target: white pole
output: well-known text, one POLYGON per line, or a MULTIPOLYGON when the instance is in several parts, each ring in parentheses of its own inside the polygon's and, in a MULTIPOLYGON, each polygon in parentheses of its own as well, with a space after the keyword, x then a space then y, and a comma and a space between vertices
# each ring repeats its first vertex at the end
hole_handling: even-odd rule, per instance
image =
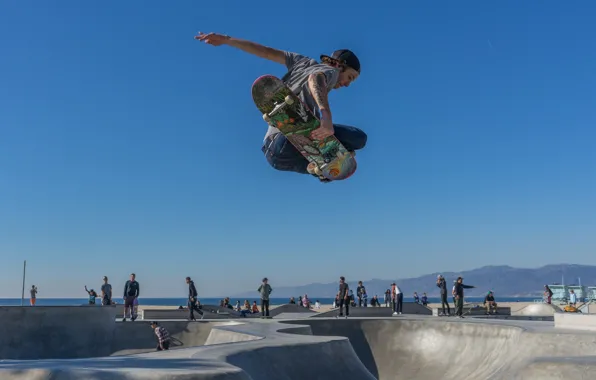
POLYGON ((22 289, 22 293, 21 306, 25 305, 24 304, 24 297, 25 285, 26 267, 26 260, 24 261, 23 274, 22 289))

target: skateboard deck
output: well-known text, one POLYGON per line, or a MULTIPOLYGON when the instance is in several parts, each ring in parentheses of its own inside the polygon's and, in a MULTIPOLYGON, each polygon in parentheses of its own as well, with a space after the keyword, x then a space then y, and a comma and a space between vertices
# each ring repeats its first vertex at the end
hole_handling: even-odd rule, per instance
POLYGON ((256 79, 252 86, 252 95, 254 103, 263 115, 263 119, 270 125, 278 129, 309 162, 307 170, 311 173, 332 181, 348 179, 355 171, 358 165, 353 156, 334 135, 328 137, 322 140, 315 140, 310 137, 311 132, 320 127, 320 121, 312 112, 279 78, 269 75, 265 75, 256 79))

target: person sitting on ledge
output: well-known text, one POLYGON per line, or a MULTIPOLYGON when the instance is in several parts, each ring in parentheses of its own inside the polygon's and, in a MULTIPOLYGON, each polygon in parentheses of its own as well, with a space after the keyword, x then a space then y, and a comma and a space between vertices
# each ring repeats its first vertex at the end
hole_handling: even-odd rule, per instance
POLYGON ((491 314, 491 309, 494 309, 494 313, 496 314, 498 313, 497 308, 497 304, 495 301, 494 295, 492 291, 489 291, 485 297, 484 302, 484 304, 486 308, 486 315, 491 314))
POLYGON ((245 317, 248 315, 246 314, 250 314, 252 313, 252 309, 248 300, 245 300, 244 303, 243 309, 240 311, 242 316, 245 317))

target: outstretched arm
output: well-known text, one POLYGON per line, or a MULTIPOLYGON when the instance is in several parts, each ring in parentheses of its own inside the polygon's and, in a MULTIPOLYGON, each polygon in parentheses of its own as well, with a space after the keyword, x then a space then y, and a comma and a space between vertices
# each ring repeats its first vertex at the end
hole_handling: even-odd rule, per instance
POLYGON ((226 45, 231 46, 251 54, 285 65, 286 63, 285 55, 283 51, 259 44, 251 41, 235 38, 225 35, 214 33, 210 33, 206 34, 199 32, 195 39, 214 46, 226 45))

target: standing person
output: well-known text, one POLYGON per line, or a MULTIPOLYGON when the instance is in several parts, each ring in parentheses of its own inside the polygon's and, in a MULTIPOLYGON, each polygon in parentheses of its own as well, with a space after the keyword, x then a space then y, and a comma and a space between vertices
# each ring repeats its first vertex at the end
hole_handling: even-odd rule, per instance
POLYGON ((549 286, 548 285, 544 285, 545 290, 544 293, 544 299, 547 304, 551 304, 553 293, 549 286))
MULTIPOLYGON (((350 152, 364 148, 368 136, 360 129, 353 127, 334 124, 328 98, 329 91, 343 87, 347 87, 359 77, 361 68, 359 60, 352 51, 345 49, 335 51, 332 56, 320 55, 321 62, 296 53, 280 50, 258 44, 253 42, 215 33, 204 34, 200 32, 195 39, 214 46, 227 45, 286 66, 288 72, 281 78, 284 82, 321 121, 320 127, 312 132, 311 139, 322 140, 329 136, 334 135, 345 147, 350 152)), ((308 174, 307 167, 309 163, 276 127, 269 126, 262 149, 269 164, 277 170, 308 174)), ((321 179, 322 183, 328 181, 321 179)))
POLYGON ((105 276, 103 278, 104 284, 102 284, 101 289, 102 305, 111 305, 112 303, 112 288, 111 284, 108 283, 108 278, 109 277, 105 276))
POLYGON ((124 288, 124 296, 123 294, 124 302, 124 316, 122 320, 123 322, 126 321, 127 311, 130 318, 133 322, 137 317, 135 303, 138 305, 138 301, 137 300, 140 293, 140 288, 139 284, 136 280, 136 274, 132 273, 129 280, 126 281, 124 288))
POLYGON ((568 302, 570 306, 576 307, 577 303, 577 298, 576 294, 572 288, 570 291, 569 298, 569 302, 568 302))
POLYGON ((447 294, 446 281, 444 277, 440 274, 437 277, 437 279, 436 286, 440 288, 440 295, 441 299, 442 311, 439 315, 440 316, 444 316, 449 315, 451 314, 450 310, 450 306, 447 300, 447 294), (447 308, 447 315, 445 312, 445 305, 447 308))
POLYGON ((401 315, 402 313, 403 299, 403 293, 399 287, 394 281, 392 284, 392 296, 394 307, 394 311, 393 316, 401 315))
POLYGON ((457 308, 456 293, 456 288, 457 280, 455 280, 453 281, 452 294, 452 299, 454 303, 454 312, 457 308))
POLYGON ((159 325, 156 321, 152 321, 150 326, 153 328, 156 335, 158 339, 158 344, 156 348, 157 351, 169 350, 170 342, 170 335, 168 331, 163 327, 159 325))
POLYGON ((34 285, 32 285, 32 287, 30 290, 30 304, 31 306, 35 306, 36 302, 36 295, 38 292, 37 287, 34 285))
POLYGON ((270 295, 272 291, 272 287, 268 284, 268 280, 266 277, 262 279, 262 283, 257 290, 260 294, 261 298, 261 309, 262 317, 269 317, 269 295, 270 295))
POLYGON ((464 285, 463 282, 463 276, 462 278, 461 276, 457 278, 454 291, 455 293, 456 305, 457 303, 456 311, 456 315, 460 318, 464 318, 463 316, 464 294, 464 289, 474 288, 474 286, 468 285, 464 285))
POLYGON ((198 298, 198 293, 195 286, 194 281, 192 281, 190 277, 186 277, 185 281, 189 286, 188 296, 188 300, 187 304, 189 311, 189 320, 192 321, 196 320, 194 315, 194 311, 197 311, 203 320, 204 313, 199 309, 197 304, 198 298))
POLYGON ((358 281, 358 285, 356 290, 356 294, 358 299, 358 307, 362 307, 363 297, 364 292, 365 294, 365 289, 362 281, 358 281))
POLYGON ((391 293, 390 289, 387 289, 384 294, 384 299, 385 307, 389 307, 389 306, 391 302, 391 293))
POLYGON ((345 276, 340 276, 338 296, 339 302, 339 313, 338 318, 343 316, 343 308, 345 305, 345 318, 349 317, 349 307, 350 301, 349 290, 349 285, 345 281, 345 276))
POLYGON ((428 298, 426 293, 423 293, 423 296, 421 298, 421 302, 423 306, 427 306, 428 304, 428 298))

